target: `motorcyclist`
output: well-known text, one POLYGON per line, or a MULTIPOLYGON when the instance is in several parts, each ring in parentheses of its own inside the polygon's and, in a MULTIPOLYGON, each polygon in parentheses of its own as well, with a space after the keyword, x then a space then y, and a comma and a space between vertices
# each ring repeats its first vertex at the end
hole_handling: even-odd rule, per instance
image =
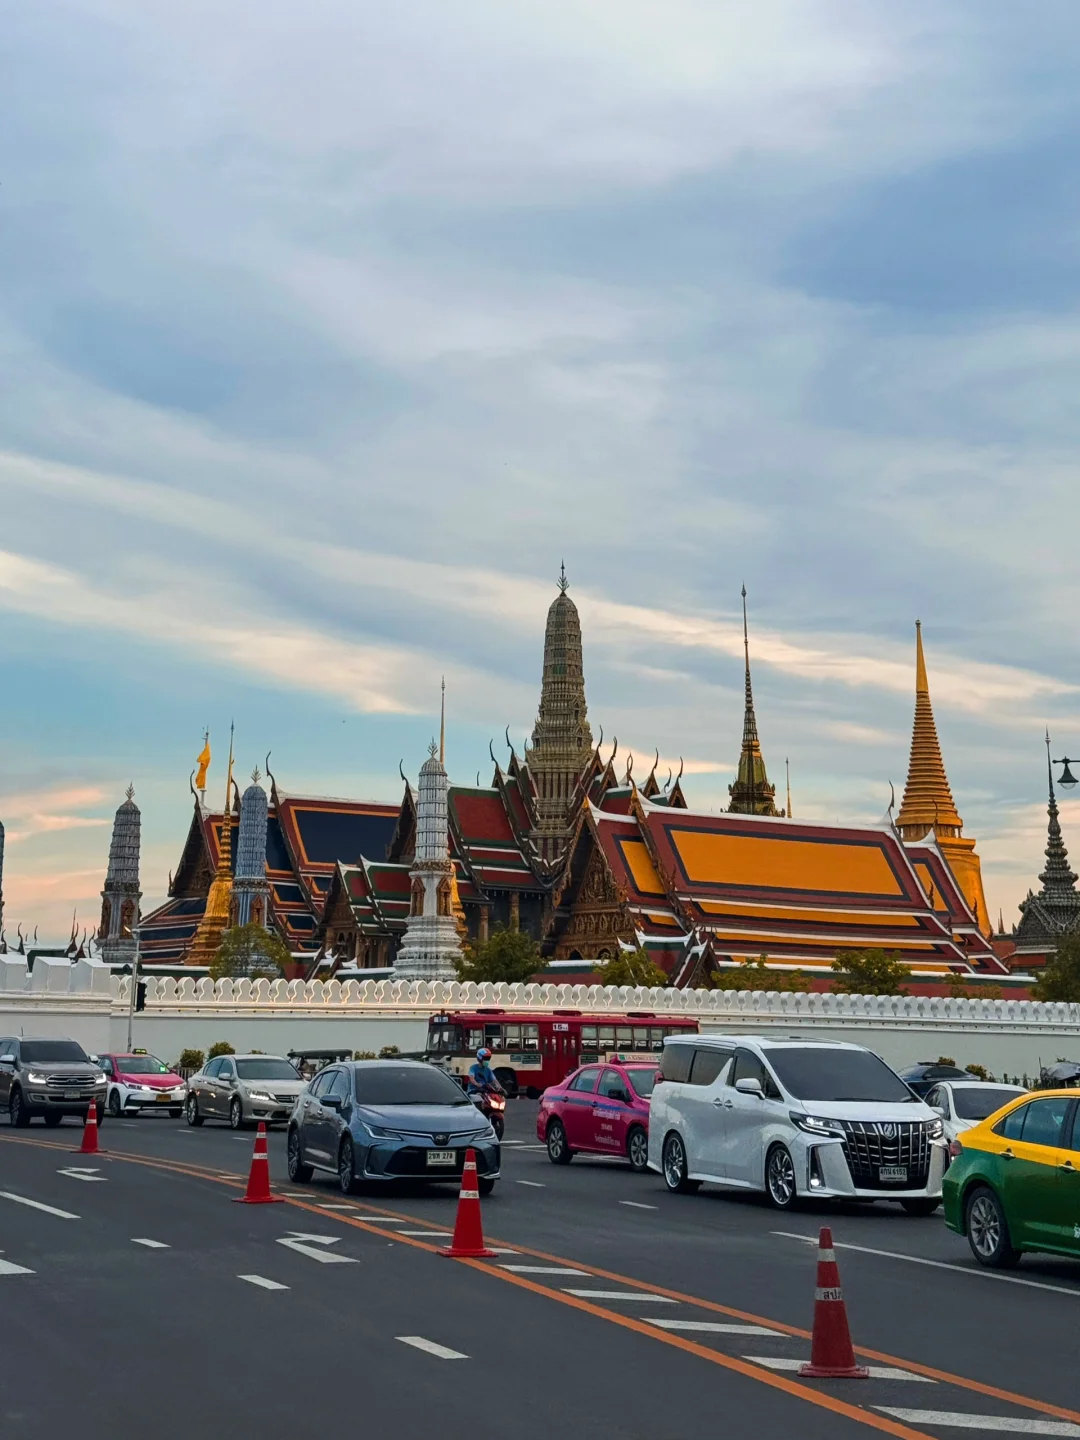
POLYGON ((470 1067, 468 1074, 468 1094, 473 1095, 481 1095, 489 1091, 500 1092, 501 1087, 489 1063, 493 1054, 487 1047, 481 1047, 477 1052, 476 1062, 470 1067))

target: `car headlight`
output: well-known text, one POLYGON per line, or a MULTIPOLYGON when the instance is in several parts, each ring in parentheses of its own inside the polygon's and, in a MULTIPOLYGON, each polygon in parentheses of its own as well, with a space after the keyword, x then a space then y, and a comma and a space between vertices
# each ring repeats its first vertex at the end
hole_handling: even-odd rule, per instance
POLYGON ((834 1119, 803 1114, 798 1112, 789 1112, 789 1117, 796 1126, 806 1133, 818 1136, 843 1138, 845 1134, 842 1124, 834 1119))
POLYGON ((937 1118, 928 1122, 927 1132, 930 1139, 939 1139, 943 1137, 944 1133, 944 1126, 942 1118, 937 1118))
POLYGON ((490 1123, 486 1129, 478 1134, 477 1138, 483 1140, 497 1139, 497 1133, 494 1128, 490 1123))
POLYGON ((105 1083, 106 1079, 104 1072, 97 1072, 93 1077, 93 1083, 96 1085, 105 1083))
POLYGON ((46 1084, 48 1079, 46 1075, 31 1071, 27 1072, 27 1081, 32 1084, 46 1084))
POLYGON ((266 1103, 274 1103, 274 1097, 267 1093, 256 1091, 248 1091, 248 1099, 266 1103))
POLYGON ((398 1132, 376 1126, 365 1120, 360 1120, 358 1123, 363 1131, 372 1138, 377 1139, 397 1139, 401 1138, 398 1132))

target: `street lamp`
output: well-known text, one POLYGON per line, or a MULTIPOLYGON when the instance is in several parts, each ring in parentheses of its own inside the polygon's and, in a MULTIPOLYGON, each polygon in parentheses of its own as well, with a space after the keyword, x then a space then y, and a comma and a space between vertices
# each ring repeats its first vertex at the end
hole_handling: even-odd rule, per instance
POLYGON ((1071 788, 1077 785, 1078 781, 1069 768, 1070 764, 1070 757, 1065 756, 1061 759, 1056 761, 1052 761, 1052 765, 1059 765, 1063 766, 1063 771, 1057 782, 1062 788, 1071 788))

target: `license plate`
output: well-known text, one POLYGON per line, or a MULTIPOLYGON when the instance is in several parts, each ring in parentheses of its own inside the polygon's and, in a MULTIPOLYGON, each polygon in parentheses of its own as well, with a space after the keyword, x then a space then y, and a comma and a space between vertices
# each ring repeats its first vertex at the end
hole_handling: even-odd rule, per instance
POLYGON ((426 1164, 430 1166, 454 1165, 456 1162, 456 1152, 453 1150, 429 1150, 427 1154, 426 1164))
POLYGON ((879 1182, 906 1182, 908 1179, 908 1171, 907 1167, 895 1166, 880 1167, 878 1171, 879 1182))
POLYGON ((74 1091, 66 1091, 63 1098, 66 1100, 78 1100, 83 1098, 78 1090, 74 1091))
POLYGON ((157 1102, 158 1103, 168 1103, 171 1098, 168 1094, 159 1094, 155 1097, 157 1102))

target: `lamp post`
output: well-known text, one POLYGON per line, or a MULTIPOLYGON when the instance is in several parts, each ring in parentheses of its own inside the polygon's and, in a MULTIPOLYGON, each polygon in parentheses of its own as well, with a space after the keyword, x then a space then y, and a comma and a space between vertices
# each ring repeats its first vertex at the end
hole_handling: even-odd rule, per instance
POLYGON ((129 999, 129 1007, 127 1029, 126 1051, 129 1055, 132 1051, 133 1039, 133 1019, 136 1006, 138 983, 140 927, 137 923, 133 928, 132 933, 135 945, 131 976, 131 991, 129 999))
POLYGON ((1063 767, 1063 771, 1057 782, 1060 787, 1070 789, 1078 784, 1078 781, 1070 769, 1070 757, 1064 756, 1062 759, 1050 762, 1054 765, 1059 765, 1063 767))

